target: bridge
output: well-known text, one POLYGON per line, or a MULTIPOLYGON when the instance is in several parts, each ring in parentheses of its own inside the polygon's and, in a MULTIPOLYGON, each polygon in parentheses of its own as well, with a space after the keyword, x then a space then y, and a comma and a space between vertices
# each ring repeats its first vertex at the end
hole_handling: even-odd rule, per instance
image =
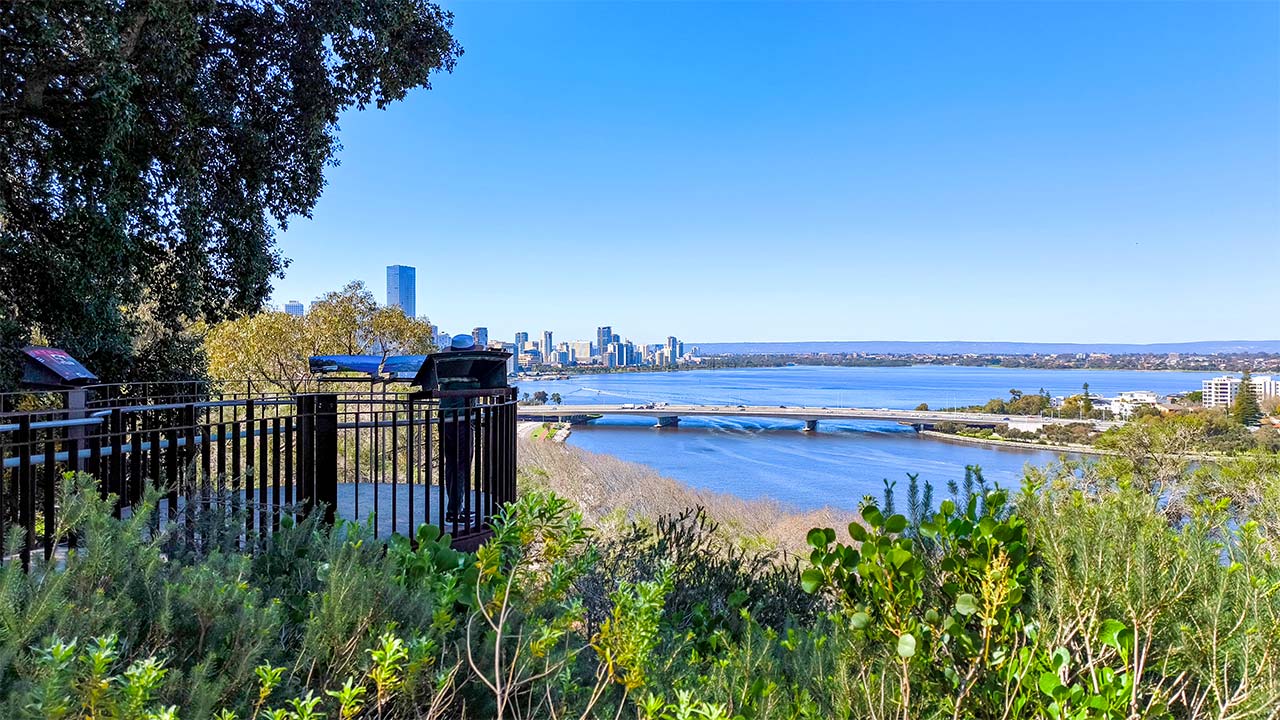
POLYGON ((939 423, 950 422, 989 427, 1002 424, 1022 430, 1033 430, 1049 425, 1064 425, 1087 422, 1100 431, 1122 424, 1115 421, 1063 418, 1034 415, 1002 415, 989 413, 855 408, 842 408, 790 406, 700 405, 647 404, 627 405, 522 405, 518 411, 519 418, 533 420, 557 420, 583 424, 600 416, 645 416, 655 418, 657 427, 677 426, 681 417, 747 417, 797 420, 804 423, 804 432, 815 431, 820 420, 866 421, 894 422, 926 430, 939 423))

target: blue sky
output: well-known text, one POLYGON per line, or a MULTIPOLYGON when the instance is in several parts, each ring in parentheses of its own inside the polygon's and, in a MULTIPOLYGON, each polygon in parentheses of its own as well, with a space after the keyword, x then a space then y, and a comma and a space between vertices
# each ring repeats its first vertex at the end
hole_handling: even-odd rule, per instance
POLYGON ((690 341, 841 340, 979 340, 1139 342, 1280 338, 1280 3, 869 3, 865 4, 505 3, 449 3, 465 53, 454 72, 385 111, 351 112, 341 119, 342 152, 312 219, 296 218, 279 242, 292 262, 272 301, 304 300, 360 278, 383 300, 387 263, 417 266, 418 311, 453 333, 485 324, 494 338, 552 329, 558 339, 591 338, 602 323, 640 343, 675 335, 690 341))

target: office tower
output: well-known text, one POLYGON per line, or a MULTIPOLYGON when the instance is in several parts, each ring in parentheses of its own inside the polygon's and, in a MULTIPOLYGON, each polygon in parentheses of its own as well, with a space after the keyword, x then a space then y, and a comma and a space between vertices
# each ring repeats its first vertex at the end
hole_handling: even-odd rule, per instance
POLYGON ((416 313, 416 271, 414 267, 398 265, 387 266, 387 307, 400 307, 408 317, 414 317, 416 313))
POLYGON ((593 345, 591 341, 573 341, 568 344, 570 352, 570 359, 575 362, 580 362, 585 363, 589 361, 593 353, 592 349, 593 345))
POLYGON ((541 349, 545 358, 549 361, 551 356, 555 349, 553 344, 552 333, 551 331, 544 331, 541 349))
POLYGON ((302 303, 296 300, 291 300, 284 304, 284 310, 287 314, 298 317, 302 317, 304 314, 304 307, 302 303))
POLYGON ((472 335, 477 349, 486 349, 488 345, 488 331, 486 327, 477 327, 472 330, 472 335))
POLYGON ((679 344, 677 338, 673 336, 668 336, 666 344, 666 357, 668 364, 675 365, 679 357, 679 344))
POLYGON ((519 353, 524 349, 529 339, 529 334, 526 332, 517 332, 515 335, 515 352, 519 353))
POLYGON ((608 348, 612 341, 613 335, 611 326, 603 326, 597 328, 597 334, 596 351, 603 360, 608 354, 608 348))

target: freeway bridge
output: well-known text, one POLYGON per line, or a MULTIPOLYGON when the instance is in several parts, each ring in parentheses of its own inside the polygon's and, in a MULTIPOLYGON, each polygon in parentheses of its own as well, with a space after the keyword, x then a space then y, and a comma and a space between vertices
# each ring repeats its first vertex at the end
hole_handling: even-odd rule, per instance
POLYGON ((584 423, 602 416, 645 416, 655 418, 657 427, 669 427, 678 425, 680 418, 697 416, 790 419, 803 422, 805 431, 815 431, 820 420, 895 422, 925 430, 941 422, 954 422, 974 426, 993 426, 1003 424, 1022 430, 1033 430, 1052 424, 1088 423, 1100 431, 1121 424, 1117 422, 1053 417, 962 412, 853 408, 724 405, 626 404, 620 405, 522 405, 517 412, 521 419, 546 421, 551 420, 584 423))

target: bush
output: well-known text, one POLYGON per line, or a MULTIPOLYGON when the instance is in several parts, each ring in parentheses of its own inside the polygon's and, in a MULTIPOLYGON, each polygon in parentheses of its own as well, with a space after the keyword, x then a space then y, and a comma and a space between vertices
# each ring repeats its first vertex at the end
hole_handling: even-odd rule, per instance
POLYGON ((494 537, 475 554, 458 552, 430 526, 382 545, 360 525, 285 521, 269 537, 245 536, 243 514, 195 507, 181 522, 158 524, 149 507, 122 521, 86 478, 71 478, 61 497, 62 535, 79 538, 63 562, 0 566, 0 716, 8 718, 242 719, 539 717, 740 718, 1267 718, 1280 701, 1280 459, 1249 456, 1237 463, 1184 469, 1153 485, 1125 457, 1032 469, 1015 498, 987 483, 976 465, 949 487, 951 499, 934 508, 932 487, 910 475, 904 515, 868 499, 843 541, 832 528, 813 529, 804 567, 784 556, 740 550, 698 508, 608 537, 595 535, 568 501, 545 491, 528 491, 494 520, 494 537))

